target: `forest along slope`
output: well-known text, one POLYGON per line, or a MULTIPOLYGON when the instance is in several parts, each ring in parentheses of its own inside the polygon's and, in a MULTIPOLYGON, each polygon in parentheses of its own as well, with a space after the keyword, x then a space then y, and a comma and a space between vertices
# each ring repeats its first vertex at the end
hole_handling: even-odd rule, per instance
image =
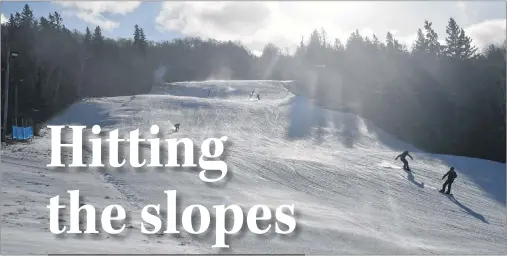
MULTIPOLYGON (((106 139, 110 130, 120 129, 120 136, 126 137, 131 130, 139 129, 142 138, 150 138, 150 127, 155 124, 160 127, 159 138, 191 138, 195 143, 196 159, 200 156, 200 145, 206 138, 228 136, 224 158, 229 168, 228 178, 213 184, 203 183, 198 176, 199 169, 133 168, 128 165, 121 168, 49 169, 51 140, 49 130, 43 130, 43 137, 24 143, 2 147, 2 254, 94 253, 265 253, 350 254, 506 254, 505 213, 505 164, 476 159, 425 153, 383 132, 368 121, 354 115, 319 108, 308 99, 289 93, 290 81, 206 81, 173 83, 154 89, 150 94, 120 97, 88 99, 73 105, 47 125, 86 125, 88 134, 94 124, 100 125, 106 139), (246 212, 253 205, 266 204, 273 210, 281 204, 295 204, 297 228, 292 235, 275 235, 273 226, 267 235, 256 236, 245 227, 240 234, 228 237, 229 249, 211 248, 215 241, 214 230, 200 236, 193 236, 181 230, 179 235, 143 235, 140 231, 140 211, 146 204, 161 204, 162 210, 167 208, 164 190, 176 190, 179 197, 179 213, 190 204, 202 204, 214 213, 213 205, 239 204, 246 212), (92 204, 99 210, 110 204, 121 204, 130 214, 126 231, 119 236, 99 235, 73 235, 53 236, 48 229, 49 211, 45 208, 52 196, 60 195, 62 204, 69 204, 67 190, 79 189, 85 203, 92 204), (454 198, 437 192, 444 181, 440 179, 451 166, 457 167, 458 177, 453 186, 454 198), (411 151, 415 161, 409 160, 413 171, 407 173, 394 158, 404 149, 411 151), (179 132, 172 132, 175 123, 181 123, 179 132)), ((150 147, 142 144, 140 157, 150 159, 150 147)), ((60 221, 62 225, 69 225, 68 212, 64 211, 60 221)), ((86 144, 84 154, 90 164, 90 146, 86 144)), ((120 153, 120 157, 128 158, 129 153, 127 145, 120 153)), ((65 153, 66 163, 71 163, 70 153, 65 153)), ((71 133, 65 133, 65 141, 70 142, 71 133)), ((162 160, 166 161, 166 152, 161 151, 162 160)))

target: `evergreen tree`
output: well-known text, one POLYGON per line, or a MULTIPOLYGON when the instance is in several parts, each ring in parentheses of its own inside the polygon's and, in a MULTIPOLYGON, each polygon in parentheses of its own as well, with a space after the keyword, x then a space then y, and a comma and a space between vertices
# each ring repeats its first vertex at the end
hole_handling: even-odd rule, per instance
POLYGON ((345 48, 341 42, 338 38, 336 38, 334 44, 334 50, 340 52, 346 51, 345 50, 345 48))
POLYGON ((138 52, 140 48, 140 32, 139 27, 137 24, 134 27, 133 42, 133 46, 138 52))
POLYGON ((35 18, 34 20, 33 12, 28 5, 29 4, 25 4, 25 5, 20 16, 20 26, 23 28, 29 29, 34 27, 35 18))
POLYGON ((15 18, 15 25, 16 23, 17 27, 20 27, 21 25, 21 19, 22 21, 21 14, 17 12, 16 11, 15 18))
POLYGON ((417 38, 414 44, 413 48, 413 52, 416 53, 427 53, 429 50, 429 46, 428 41, 423 33, 421 29, 418 29, 417 34, 417 38))
POLYGON ((309 42, 307 48, 306 46, 306 51, 305 58, 312 66, 315 65, 320 64, 319 62, 321 59, 321 52, 322 47, 321 36, 317 30, 314 30, 310 36, 309 42))
POLYGON ((321 28, 320 37, 320 42, 321 42, 323 47, 326 48, 328 47, 327 32, 323 29, 325 28, 321 28))
POLYGON ((40 28, 38 29, 43 30, 47 30, 51 27, 51 23, 50 25, 49 20, 44 17, 41 17, 39 22, 40 28))
POLYGON ((104 39, 100 26, 97 26, 94 31, 93 38, 93 40, 94 42, 103 43, 104 39))
POLYGON ((442 47, 439 41, 438 40, 438 34, 433 30, 432 26, 432 22, 430 22, 426 20, 425 23, 424 27, 426 32, 427 45, 428 53, 429 53, 433 56, 440 56, 442 51, 442 47))
POLYGON ((461 28, 458 40, 461 51, 461 55, 460 58, 463 59, 468 59, 475 58, 476 56, 477 47, 473 46, 472 43, 472 39, 468 36, 466 35, 464 30, 462 29, 461 28))
POLYGON ((460 59, 462 55, 462 51, 460 42, 459 37, 461 30, 454 19, 450 18, 447 26, 446 29, 447 36, 445 40, 446 41, 445 52, 446 56, 456 59, 460 59))
POLYGON ((139 42, 143 53, 144 52, 145 52, 147 46, 146 35, 145 35, 143 30, 142 27, 139 31, 139 42))
POLYGON ((96 26, 96 27, 93 34, 92 41, 92 45, 93 51, 96 55, 100 55, 103 49, 104 43, 104 39, 100 26, 96 26))
POLYGON ((58 12, 54 12, 54 13, 49 15, 49 19, 50 23, 54 29, 59 30, 63 29, 63 25, 62 22, 63 22, 62 18, 59 14, 58 12))
POLYGON ((295 53, 295 57, 299 60, 301 60, 306 54, 306 47, 304 43, 304 37, 302 37, 300 43, 297 48, 295 53))
POLYGON ((84 39, 84 41, 83 41, 85 45, 87 45, 91 44, 92 40, 92 36, 91 32, 88 27, 86 27, 84 39))
POLYGON ((10 28, 13 28, 18 26, 20 25, 16 23, 16 20, 13 14, 11 12, 9 19, 9 21, 7 23, 10 28))
POLYGON ((347 40, 346 47, 347 51, 351 51, 352 52, 356 51, 358 52, 362 51, 362 49, 364 45, 364 40, 357 29, 356 30, 356 31, 352 33, 351 34, 347 40))
POLYGON ((372 37, 373 38, 372 41, 374 45, 375 45, 378 50, 379 48, 379 50, 383 48, 383 44, 374 33, 372 37))
POLYGON ((389 31, 386 36, 386 47, 387 51, 391 53, 398 52, 402 52, 406 51, 406 47, 399 43, 399 41, 395 39, 391 33, 389 31))

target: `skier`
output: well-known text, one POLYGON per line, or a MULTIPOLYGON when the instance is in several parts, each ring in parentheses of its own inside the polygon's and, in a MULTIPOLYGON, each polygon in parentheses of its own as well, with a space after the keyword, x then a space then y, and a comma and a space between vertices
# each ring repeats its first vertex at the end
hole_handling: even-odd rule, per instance
POLYGON ((176 124, 174 124, 175 130, 176 133, 177 131, 178 133, 179 129, 180 124, 178 123, 176 124))
POLYGON ((260 100, 260 95, 258 93, 257 96, 258 100, 260 100))
POLYGON ((404 152, 397 156, 395 159, 396 161, 399 157, 404 164, 403 169, 406 170, 410 171, 410 169, 408 163, 406 159, 406 156, 408 156, 413 160, 412 156, 410 155, 408 151, 404 151, 404 152))
POLYGON ((446 185, 448 185, 447 193, 446 191, 445 194, 450 194, 451 188, 451 186, 455 178, 456 180, 457 176, 457 175, 455 171, 454 172, 454 167, 451 167, 449 171, 442 177, 442 181, 447 175, 447 179, 446 181, 443 185, 442 189, 438 192, 444 193, 446 185))

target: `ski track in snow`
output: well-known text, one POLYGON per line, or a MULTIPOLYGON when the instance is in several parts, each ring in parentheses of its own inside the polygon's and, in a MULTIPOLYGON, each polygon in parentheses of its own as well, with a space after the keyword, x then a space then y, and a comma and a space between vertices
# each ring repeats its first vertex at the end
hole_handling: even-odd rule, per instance
MULTIPOLYGON (((204 183, 198 178, 199 169, 133 168, 128 165, 118 169, 105 168, 48 168, 51 147, 49 130, 45 129, 42 136, 27 143, 2 146, 2 217, 1 244, 2 254, 150 253, 154 254, 229 253, 290 253, 352 255, 386 254, 391 255, 464 254, 506 254, 505 181, 505 164, 476 159, 426 153, 387 134, 360 117, 317 107, 311 100, 289 93, 290 82, 272 81, 207 81, 173 83, 154 89, 150 94, 120 97, 88 99, 73 105, 51 121, 47 125, 87 124, 86 133, 90 135, 92 125, 99 124, 104 132, 118 128, 123 139, 131 131, 139 128, 141 138, 150 138, 149 129, 154 123, 160 127, 159 139, 191 137, 195 145, 196 157, 200 157, 200 144, 205 138, 227 136, 223 160, 228 164, 229 172, 225 179, 215 184, 204 183), (249 233, 245 223, 241 234, 227 237, 230 249, 214 249, 214 229, 201 236, 190 235, 181 228, 178 235, 163 234, 143 235, 140 231, 140 210, 147 204, 161 204, 163 220, 167 206, 164 190, 177 190, 179 216, 187 205, 200 204, 209 209, 213 220, 215 204, 239 204, 245 212, 255 204, 267 204, 273 211, 281 204, 295 204, 297 228, 293 235, 276 235, 273 228, 264 237, 249 233), (60 194, 60 204, 69 204, 67 190, 79 190, 84 202, 91 204, 99 211, 109 204, 121 204, 129 214, 126 230, 119 236, 105 235, 70 235, 56 236, 49 232, 49 212, 46 207, 50 198, 60 194), (438 190, 444 182, 441 178, 451 165, 457 167, 458 177, 452 187, 454 197, 441 194, 438 190), (401 170, 402 163, 393 159, 404 149, 412 151, 411 172, 401 170), (261 95, 261 101, 249 98, 252 89, 261 95), (175 123, 181 124, 179 133, 171 131, 175 123)), ((140 157, 150 160, 150 145, 140 144, 140 157)), ((86 164, 91 162, 90 147, 84 139, 84 157, 86 164)), ((161 163, 167 162, 167 147, 161 142, 161 163)), ((68 226, 68 212, 62 211, 61 224, 68 226)), ((118 155, 128 160, 129 152, 127 145, 118 155)), ((72 155, 64 150, 63 159, 70 164, 72 155)), ((71 133, 65 133, 62 141, 71 142, 71 133)), ((103 160, 107 166, 108 152, 105 146, 103 160)))

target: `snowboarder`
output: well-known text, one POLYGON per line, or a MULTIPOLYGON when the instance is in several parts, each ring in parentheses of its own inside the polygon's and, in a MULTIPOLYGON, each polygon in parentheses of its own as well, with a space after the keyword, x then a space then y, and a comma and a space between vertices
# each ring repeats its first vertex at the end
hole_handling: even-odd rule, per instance
POLYGON ((178 123, 176 124, 174 124, 175 130, 176 133, 177 131, 178 133, 179 129, 180 124, 178 123))
POLYGON ((410 171, 409 164, 408 166, 408 161, 406 160, 406 156, 408 156, 413 160, 412 156, 410 155, 408 151, 404 151, 404 152, 397 156, 395 159, 396 161, 399 157, 403 163, 404 164, 403 169, 406 170, 410 171))
POLYGON ((442 181, 447 175, 447 179, 446 181, 443 185, 442 189, 439 191, 442 193, 444 193, 445 189, 446 186, 448 186, 447 192, 445 192, 445 194, 450 194, 451 188, 451 186, 455 178, 456 180, 457 176, 457 175, 455 171, 454 172, 454 167, 451 167, 449 171, 442 177, 442 181))
POLYGON ((260 100, 260 95, 258 93, 257 96, 258 100, 260 100))

